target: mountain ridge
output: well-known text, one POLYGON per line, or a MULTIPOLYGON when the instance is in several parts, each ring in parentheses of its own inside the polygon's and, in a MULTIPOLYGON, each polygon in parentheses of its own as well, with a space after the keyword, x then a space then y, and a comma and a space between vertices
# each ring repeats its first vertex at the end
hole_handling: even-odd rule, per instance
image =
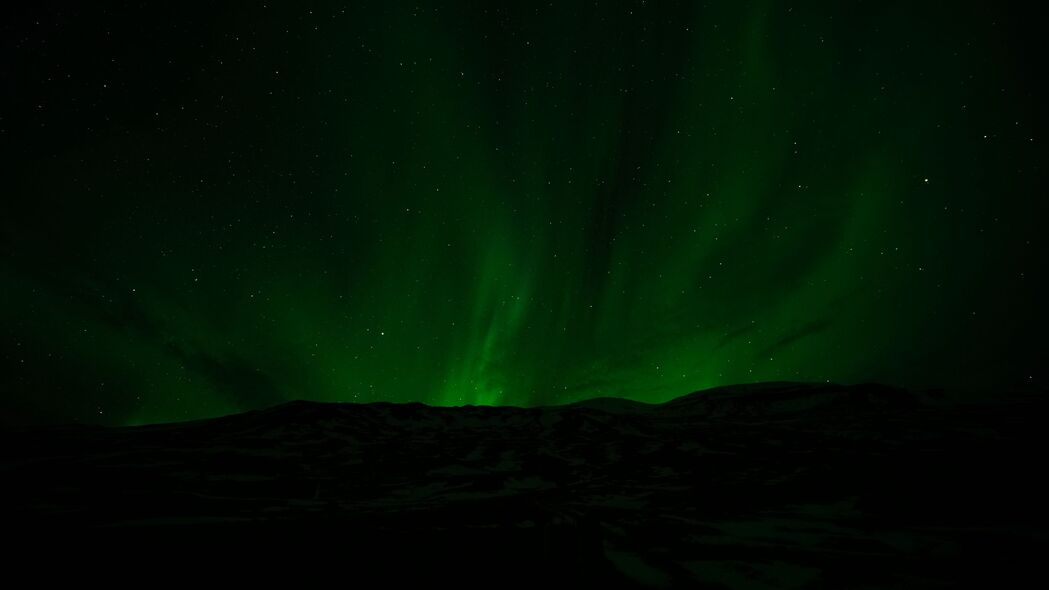
MULTIPOLYGON (((355 568, 376 568, 396 554, 432 574, 467 552, 483 557, 485 572, 541 580, 561 571, 576 581, 631 585, 759 587, 842 587, 862 583, 879 587, 938 587, 1002 574, 1001 566, 1045 549, 1047 487, 1038 469, 1047 406, 1044 397, 959 400, 874 384, 855 385, 776 383, 746 385, 695 392, 660 404, 603 399, 534 408, 375 403, 349 404, 298 401, 216 419, 121 428, 64 427, 0 432, 0 474, 7 483, 0 513, 9 530, 123 534, 129 538, 191 538, 194 545, 251 547, 260 552, 309 550, 357 556, 355 568)), ((381 569, 387 577, 404 568, 381 569)))

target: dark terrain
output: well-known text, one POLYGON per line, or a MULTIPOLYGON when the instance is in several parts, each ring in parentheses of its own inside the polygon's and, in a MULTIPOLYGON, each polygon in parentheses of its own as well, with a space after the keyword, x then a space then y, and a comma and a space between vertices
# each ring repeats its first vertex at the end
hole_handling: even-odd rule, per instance
POLYGON ((183 553, 229 567, 243 567, 261 577, 276 563, 316 575, 339 570, 346 580, 415 578, 491 583, 494 587, 523 582, 675 585, 738 588, 951 587, 974 584, 1000 585, 1037 576, 1047 547, 1043 439, 1047 405, 1042 397, 963 398, 940 393, 914 393, 877 385, 848 386, 777 383, 702 391, 657 406, 606 398, 556 408, 432 407, 419 404, 330 404, 301 402, 205 421, 127 428, 70 426, 4 432, 0 462, 5 530, 26 540, 22 550, 31 555, 43 547, 135 547, 142 553, 179 544, 183 553))

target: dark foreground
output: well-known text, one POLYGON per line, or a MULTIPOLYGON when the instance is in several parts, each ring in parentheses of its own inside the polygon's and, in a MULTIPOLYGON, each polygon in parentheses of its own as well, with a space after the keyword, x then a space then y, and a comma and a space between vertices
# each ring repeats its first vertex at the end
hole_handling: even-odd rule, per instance
POLYGON ((3 433, 0 467, 4 529, 29 559, 71 550, 135 560, 174 572, 216 566, 262 580, 273 571, 367 587, 422 577, 441 587, 443 581, 480 583, 496 587, 538 582, 554 588, 567 583, 744 588, 930 588, 1040 580, 1047 542, 1047 491, 1043 443, 1047 404, 1040 398, 966 401, 875 386, 768 384, 698 392, 655 407, 621 400, 595 400, 570 406, 527 409, 499 407, 436 408, 422 405, 290 403, 279 407, 206 421, 133 428, 64 427, 3 433))

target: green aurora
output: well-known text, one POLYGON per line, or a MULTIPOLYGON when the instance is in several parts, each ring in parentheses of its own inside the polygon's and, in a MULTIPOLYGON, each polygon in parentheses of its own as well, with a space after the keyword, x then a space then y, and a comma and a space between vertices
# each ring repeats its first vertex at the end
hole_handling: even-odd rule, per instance
POLYGON ((221 415, 294 399, 533 405, 611 395, 656 402, 709 386, 766 380, 879 381, 913 387, 1042 386, 1046 381, 1045 97, 1033 18, 990 3, 820 2, 811 3, 569 2, 538 4, 360 2, 247 7, 85 5, 32 7, 5 24, 2 137, 6 184, 0 216, 4 421, 133 424, 221 415))

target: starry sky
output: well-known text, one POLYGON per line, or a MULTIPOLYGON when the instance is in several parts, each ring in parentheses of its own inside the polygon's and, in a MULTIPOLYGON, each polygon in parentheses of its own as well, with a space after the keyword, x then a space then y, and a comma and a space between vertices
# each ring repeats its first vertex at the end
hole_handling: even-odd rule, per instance
POLYGON ((709 386, 768 380, 882 382, 911 387, 1043 387, 1046 383, 1046 102, 1040 21, 1007 2, 668 2, 382 2, 345 3, 40 3, 6 11, 2 26, 0 133, 4 179, 0 204, 0 405, 5 423, 86 422, 120 425, 199 418, 263 407, 289 400, 536 405, 615 395, 654 403, 709 386))

